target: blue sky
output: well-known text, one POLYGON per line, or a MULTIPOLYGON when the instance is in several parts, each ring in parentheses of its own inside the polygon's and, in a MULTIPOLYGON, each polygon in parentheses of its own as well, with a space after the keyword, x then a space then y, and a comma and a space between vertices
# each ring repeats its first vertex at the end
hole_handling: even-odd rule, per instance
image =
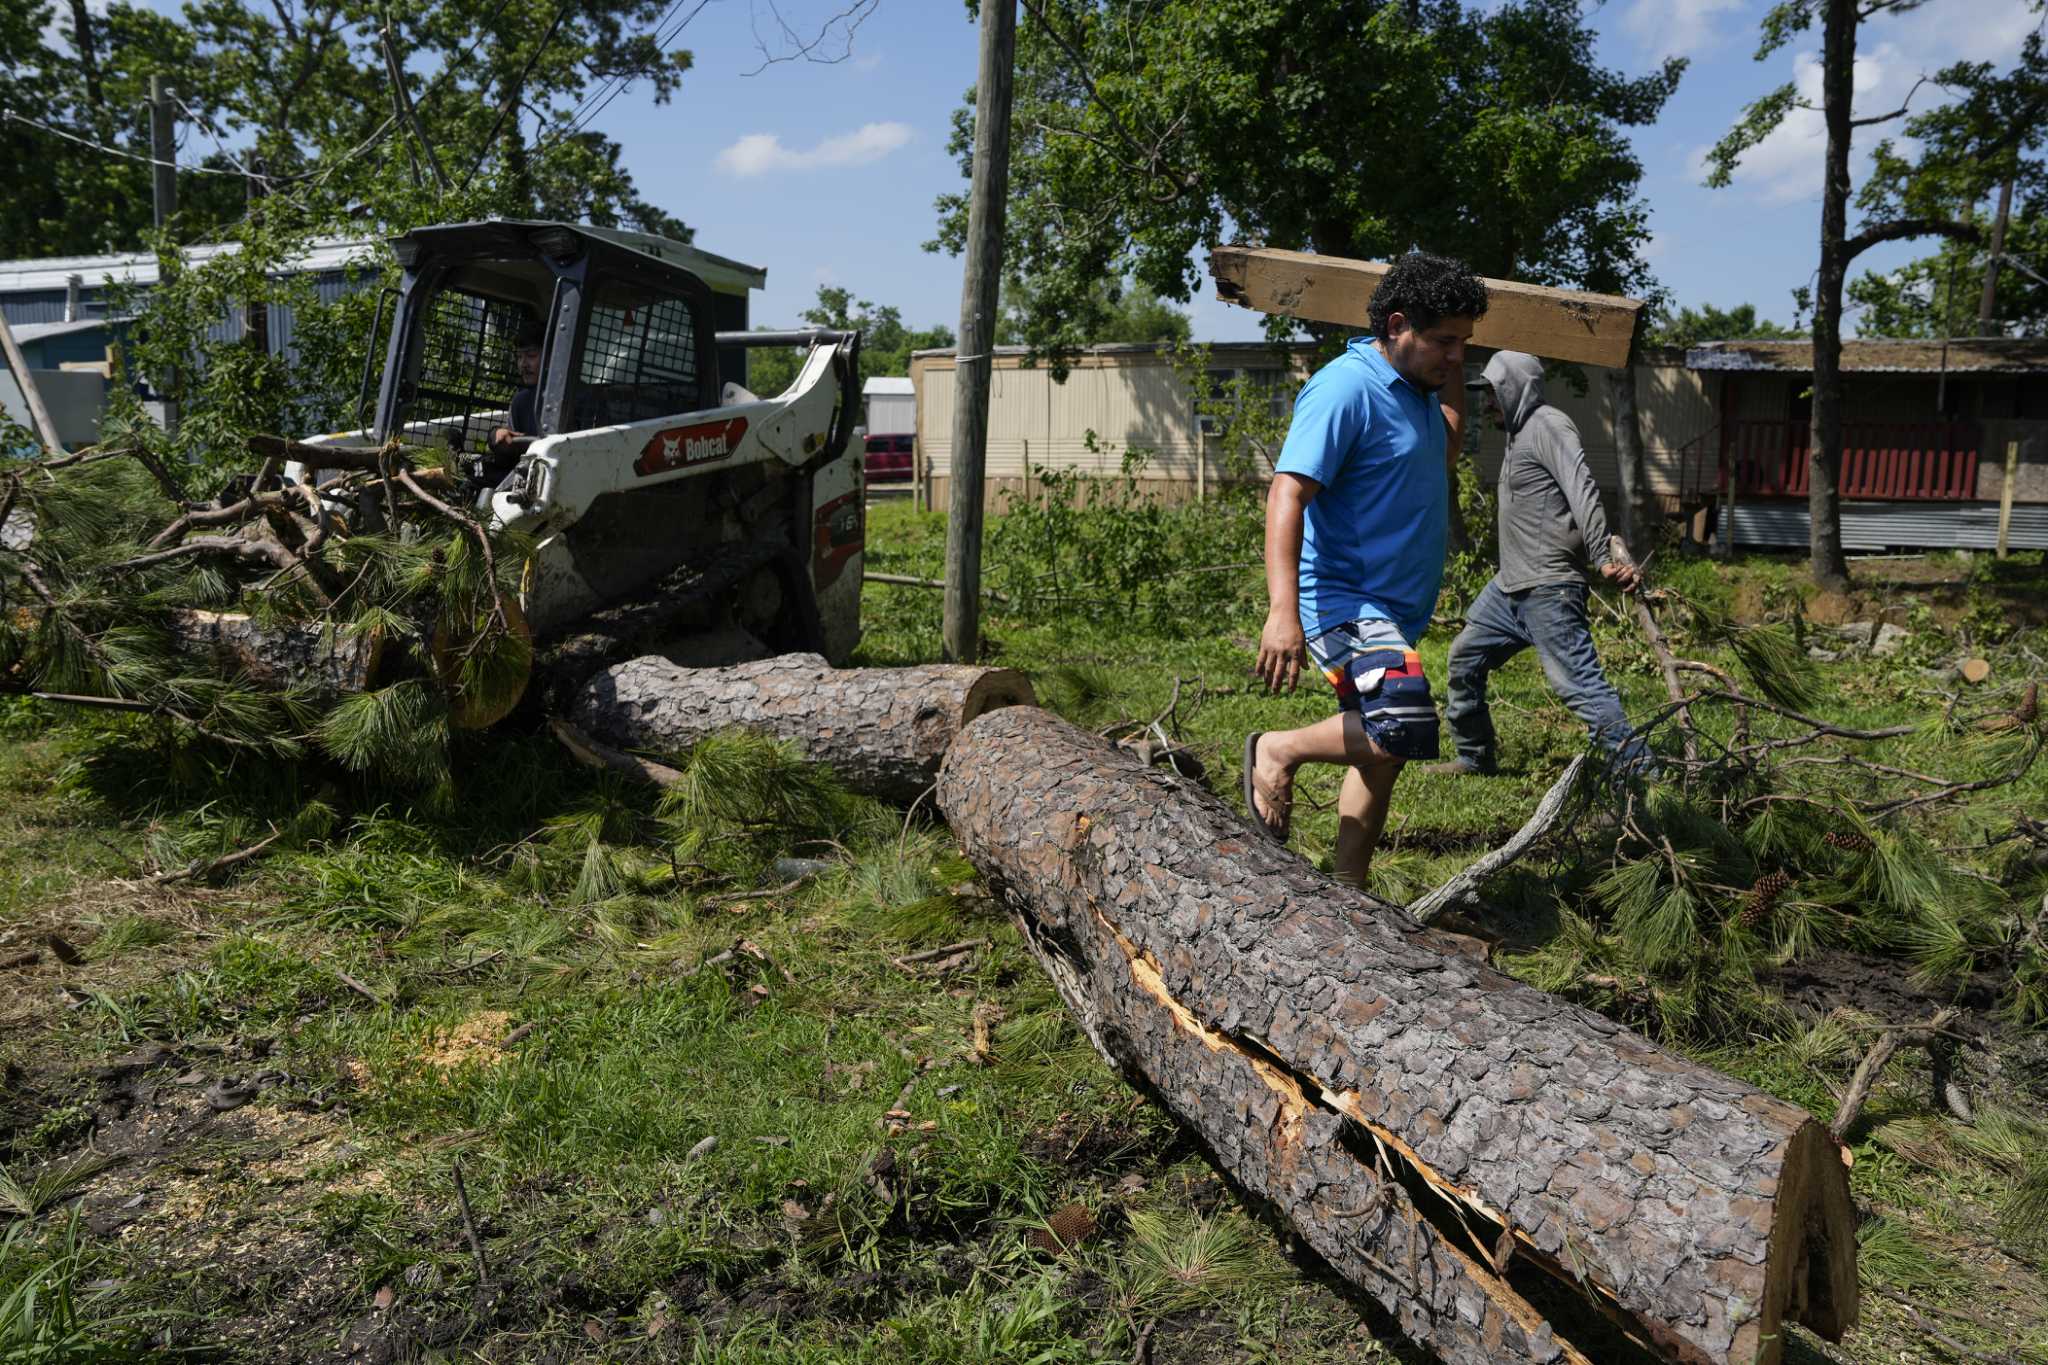
MULTIPOLYGON (((958 0, 881 0, 853 34, 846 61, 825 65, 800 60, 761 68, 756 36, 785 51, 775 15, 808 36, 843 8, 847 0, 711 0, 677 40, 695 52, 695 67, 668 106, 629 91, 604 112, 604 129, 624 144, 626 163, 650 198, 692 223, 705 248, 767 267, 770 284, 755 306, 756 322, 793 322, 822 281, 900 308, 913 325, 956 322, 961 268, 956 258, 921 251, 934 229, 933 198, 962 184, 944 149, 951 113, 975 77, 976 33, 958 0)), ((1693 60, 1659 124, 1635 132, 1653 216, 1651 264, 1682 303, 1755 304, 1770 318, 1790 317, 1790 290, 1808 281, 1815 262, 1821 144, 1817 116, 1801 116, 1755 152, 1734 185, 1724 191, 1701 188, 1700 156, 1750 98, 1793 78, 1817 92, 1817 39, 1797 43, 1761 63, 1752 60, 1759 18, 1769 0, 1609 0, 1591 11, 1599 58, 1631 75, 1651 70, 1666 55, 1693 60)), ((1859 113, 1895 107, 1920 73, 1965 58, 2006 63, 2041 19, 2030 0, 1942 0, 1900 17, 1877 18, 1864 27, 1857 75, 1859 113)), ((1241 340, 1259 334, 1253 314, 1204 298, 1192 305, 1196 337, 1241 340)), ((1886 265, 1918 254, 1910 243, 1864 256, 1862 264, 1886 265)), ((848 51, 837 30, 824 46, 836 55, 848 51)), ((1940 96, 1922 89, 1915 108, 1940 96)))

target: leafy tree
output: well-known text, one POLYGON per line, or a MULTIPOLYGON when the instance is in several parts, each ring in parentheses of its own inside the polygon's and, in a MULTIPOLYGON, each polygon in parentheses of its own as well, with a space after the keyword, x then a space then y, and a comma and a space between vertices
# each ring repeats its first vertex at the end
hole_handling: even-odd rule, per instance
POLYGON ((1803 336, 1797 329, 1758 318, 1755 305, 1744 303, 1726 311, 1708 303, 1699 308, 1681 307, 1674 313, 1667 306, 1656 309, 1644 339, 1646 344, 1658 346, 1688 347, 1712 340, 1731 339, 1788 339, 1803 336))
MULTIPOLYGON (((2043 162, 2044 113, 2048 113, 2048 65, 2039 32, 2029 37, 2013 70, 2000 76, 1989 64, 1964 64, 1939 77, 1961 97, 1909 119, 1903 131, 1921 150, 1909 161, 1889 139, 1875 148, 1872 174, 1857 198, 1865 212, 1896 218, 1951 218, 1973 224, 1996 217, 2000 198, 2011 208, 2001 250, 2020 264, 1993 260, 1970 239, 1951 237, 1936 252, 1887 275, 1869 271, 1848 286, 1848 297, 1865 310, 1862 330, 1878 334, 1925 337, 1967 335, 1980 331, 1986 276, 1995 277, 1989 330, 2029 336, 2048 330, 2048 289, 2038 277, 2048 256, 2048 162, 2043 162)), ((1996 238, 1996 226, 1985 228, 1986 238, 1996 238)))
MULTIPOLYGON (((1515 0, 1485 8, 1455 0, 1253 0, 1221 7, 1203 0, 1022 0, 1028 21, 1019 26, 1008 211, 1007 268, 1030 286, 1020 338, 1054 363, 1103 329, 1112 304, 1100 282, 1128 279, 1168 300, 1187 300, 1200 281, 1194 253, 1233 237, 1352 258, 1385 259, 1419 246, 1461 256, 1482 274, 1624 294, 1656 289, 1640 252, 1649 235, 1638 162, 1624 129, 1653 123, 1686 67, 1677 59, 1634 80, 1599 66, 1581 0, 1515 0)), ((966 197, 941 195, 935 249, 961 250, 966 234, 966 197)), ((1623 460, 1626 529, 1649 516, 1640 455, 1623 460)), ((972 92, 949 144, 971 172, 972 92)), ((1617 411, 1634 412, 1632 369, 1615 375, 1617 411)), ((1265 330, 1277 341, 1301 330, 1292 319, 1268 316, 1265 330)))
MULTIPOLYGON (((861 369, 863 376, 908 376, 910 355, 914 350, 950 347, 956 342, 952 330, 942 325, 920 330, 905 326, 898 308, 855 298, 849 290, 821 284, 814 307, 803 310, 801 320, 815 327, 862 330, 861 369)), ((750 388, 758 394, 780 393, 795 378, 803 353, 793 349, 767 348, 754 350, 749 363, 750 388)))
MULTIPOLYGON (((1100 282, 1127 279, 1167 300, 1187 300, 1200 279, 1193 252, 1237 236, 1348 257, 1384 258, 1418 245, 1461 255, 1485 274, 1619 291, 1650 287, 1639 249, 1649 236, 1637 162, 1623 129, 1653 122, 1684 68, 1678 60, 1636 81, 1599 67, 1578 0, 1517 0, 1489 11, 1454 1, 1290 4, 1264 0, 1218 7, 1203 0, 1026 0, 1018 37, 1007 248, 1014 274, 1029 285, 1021 332, 1025 342, 1054 355, 1099 332, 1115 302, 1100 282)), ((941 196, 935 249, 961 250, 966 227, 965 195, 941 196)), ((972 95, 956 116, 952 148, 971 169, 972 95)), ((1294 323, 1274 318, 1273 334, 1292 334, 1294 323)))
MULTIPOLYGON (((181 173, 177 237, 183 241, 222 236, 249 211, 249 183, 294 202, 292 212, 359 233, 443 217, 417 141, 398 119, 381 44, 386 10, 368 11, 354 0, 311 0, 272 7, 236 0, 192 0, 178 19, 119 0, 101 16, 73 3, 66 53, 43 40, 53 10, 44 0, 0 0, 0 105, 24 111, 99 148, 19 123, 0 124, 0 151, 24 172, 0 207, 0 256, 140 248, 153 220, 150 176, 146 117, 138 114, 151 75, 160 75, 184 107, 178 117, 190 132, 179 160, 229 174, 181 173), (371 205, 401 216, 365 220, 371 205)), ((688 226, 642 198, 619 160, 621 148, 590 123, 626 82, 638 82, 662 102, 674 95, 693 56, 672 44, 680 29, 659 27, 671 10, 662 0, 601 0, 574 6, 537 0, 400 0, 388 8, 390 27, 422 125, 451 181, 471 189, 489 184, 489 211, 629 225, 688 240, 688 226)))
POLYGON ((1782 0, 1765 15, 1756 59, 1766 58, 1818 23, 1822 31, 1822 101, 1817 107, 1801 97, 1794 83, 1781 86, 1752 103, 1709 155, 1709 186, 1727 186, 1742 156, 1777 129, 1794 109, 1819 109, 1826 128, 1819 252, 1813 299, 1814 379, 1810 455, 1811 568, 1819 585, 1841 590, 1849 580, 1841 536, 1839 482, 1842 446, 1841 324, 1848 267, 1861 252, 1884 242, 1931 236, 1977 243, 1983 234, 1968 210, 2040 145, 2042 116, 2048 112, 2048 77, 2040 33, 2029 36, 2014 71, 1998 77, 1987 63, 1957 63, 1933 76, 1934 83, 1959 95, 1954 103, 1910 119, 1903 129, 1918 145, 1910 154, 1887 138, 1875 145, 1872 173, 1854 200, 1864 219, 1853 236, 1849 230, 1850 160, 1854 130, 1904 120, 1909 107, 1859 118, 1853 111, 1853 73, 1860 26, 1871 17, 1918 8, 1926 0, 1782 0))
MULTIPOLYGON (((1888 272, 1868 271, 1846 285, 1846 298, 1859 311, 1858 332, 1867 336, 1931 338, 1970 336, 1978 332, 1984 275, 1992 268, 1986 254, 1965 243, 1944 242, 1937 252, 1888 272)), ((2026 337, 2048 336, 2048 287, 2008 262, 1998 273, 1994 317, 1999 334, 2026 337)), ((2005 253, 2040 273, 2034 262, 2048 261, 2048 218, 2039 204, 2014 215, 2004 243, 2005 253)))
MULTIPOLYGON (((1134 287, 1098 282, 1096 305, 1072 325, 1071 345, 1127 343, 1157 343, 1184 344, 1192 338, 1191 324, 1187 314, 1144 285, 1134 287)), ((1006 282, 995 334, 998 345, 1029 345, 1028 318, 1032 310, 1030 283, 1016 278, 1006 282)))
MULTIPOLYGON (((136 112, 146 97, 149 76, 181 68, 194 52, 189 31, 176 20, 119 0, 99 15, 82 3, 70 6, 64 33, 73 51, 59 53, 46 39, 55 11, 42 0, 0 0, 0 108, 65 129, 91 142, 125 145, 138 155, 148 152, 148 120, 136 112)), ((0 195, 0 257, 78 254, 137 247, 153 222, 151 169, 141 161, 98 152, 30 124, 0 119, 0 164, 9 168, 6 192, 0 195)))

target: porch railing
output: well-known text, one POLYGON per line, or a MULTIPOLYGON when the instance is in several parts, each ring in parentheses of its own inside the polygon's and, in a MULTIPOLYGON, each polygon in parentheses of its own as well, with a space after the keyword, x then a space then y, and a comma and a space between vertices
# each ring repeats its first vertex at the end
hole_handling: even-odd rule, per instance
MULTIPOLYGON (((1982 432, 1975 422, 1844 422, 1840 494, 1846 498, 1893 500, 1964 501, 1975 499, 1982 432)), ((1804 420, 1733 419, 1725 423, 1723 478, 1733 475, 1738 496, 1805 496, 1809 488, 1810 425, 1804 420)))

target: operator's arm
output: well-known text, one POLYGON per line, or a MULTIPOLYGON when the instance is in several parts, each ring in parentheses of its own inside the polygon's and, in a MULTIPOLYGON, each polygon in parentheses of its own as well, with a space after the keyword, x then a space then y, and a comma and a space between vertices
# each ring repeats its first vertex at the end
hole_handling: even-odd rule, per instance
POLYGON ((1264 557, 1270 608, 1262 631, 1255 672, 1271 690, 1293 690, 1297 684, 1304 654, 1304 633, 1300 624, 1298 581, 1305 509, 1322 487, 1314 480, 1296 473, 1282 472, 1275 474, 1267 497, 1264 557))
POLYGON ((1610 534, 1597 484, 1591 473, 1575 428, 1568 422, 1548 424, 1538 440, 1533 443, 1533 453, 1561 489, 1593 563, 1605 577, 1619 581, 1624 588, 1633 587, 1636 575, 1633 566, 1613 557, 1609 545, 1610 534))

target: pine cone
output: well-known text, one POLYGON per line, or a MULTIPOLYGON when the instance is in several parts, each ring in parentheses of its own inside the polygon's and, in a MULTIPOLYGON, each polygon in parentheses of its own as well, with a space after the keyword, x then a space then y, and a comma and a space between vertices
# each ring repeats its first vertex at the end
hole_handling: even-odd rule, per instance
POLYGON ((1858 853, 1870 851, 1874 846, 1873 840, 1860 833, 1841 833, 1832 831, 1823 836, 1823 842, 1827 845, 1842 851, 1858 853))
POLYGON ((2015 718, 2023 724, 2031 724, 2039 717, 2039 682, 2030 682, 2025 690, 2021 703, 2014 713, 2015 718))
POLYGON ((1754 927, 1767 917, 1779 899, 1793 884, 1791 876, 1782 871, 1775 871, 1760 878, 1754 883, 1738 920, 1744 928, 1754 927))
POLYGON ((1061 1208, 1048 1217, 1046 1227, 1031 1230, 1026 1240, 1036 1249, 1056 1255, 1070 1251, 1091 1236, 1096 1229, 1096 1221, 1085 1205, 1074 1203, 1061 1208))

